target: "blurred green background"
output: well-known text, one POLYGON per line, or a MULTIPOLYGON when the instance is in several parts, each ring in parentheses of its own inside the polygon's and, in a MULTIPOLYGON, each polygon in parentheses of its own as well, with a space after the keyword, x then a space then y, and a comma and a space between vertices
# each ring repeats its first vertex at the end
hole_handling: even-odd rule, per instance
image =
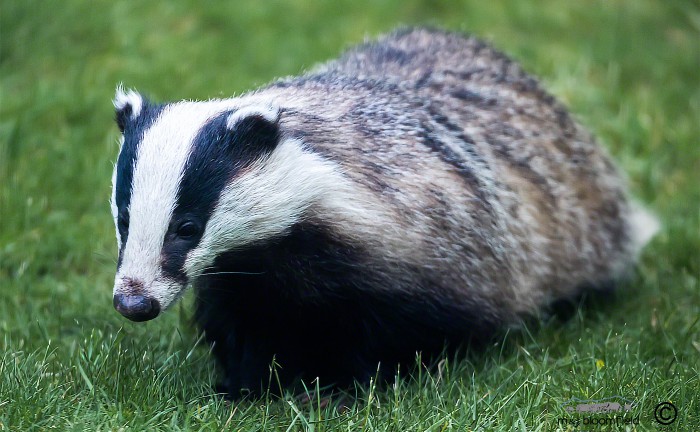
POLYGON ((641 430, 653 429, 652 405, 670 399, 680 408, 676 431, 700 425, 700 323, 700 4, 693 0, 638 0, 382 1, 152 2, 2 0, 0 8, 0 430, 57 429, 254 429, 481 430, 567 430, 556 423, 558 406, 570 397, 588 398, 622 395, 640 402, 641 430), (659 215, 665 227, 644 254, 636 276, 623 287, 617 302, 602 309, 584 309, 570 323, 546 323, 534 332, 518 332, 474 360, 453 364, 450 381, 427 375, 399 382, 394 389, 362 391, 348 411, 299 404, 293 399, 227 405, 210 395, 216 372, 205 348, 195 348, 197 337, 190 325, 190 298, 154 322, 133 325, 111 309, 111 292, 117 247, 108 204, 112 166, 118 150, 111 99, 118 82, 139 90, 157 100, 198 99, 236 95, 281 76, 296 74, 358 42, 401 25, 426 24, 478 34, 518 60, 595 132, 628 174, 632 192, 659 215))

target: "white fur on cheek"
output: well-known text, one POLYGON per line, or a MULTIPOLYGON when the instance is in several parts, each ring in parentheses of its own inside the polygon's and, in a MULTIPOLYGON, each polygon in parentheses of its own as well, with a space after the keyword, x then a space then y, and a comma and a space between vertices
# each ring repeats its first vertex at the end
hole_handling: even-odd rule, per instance
MULTIPOLYGON (((312 181, 304 181, 316 177, 309 171, 300 171, 297 167, 310 165, 297 159, 313 158, 313 155, 305 153, 297 142, 283 141, 266 160, 258 162, 256 166, 239 178, 235 179, 223 190, 218 204, 208 222, 203 236, 197 248, 188 255, 185 265, 188 275, 198 275, 211 264, 216 256, 232 248, 241 247, 262 239, 284 232, 295 222, 308 205, 309 201, 317 194, 312 181), (308 175, 307 179, 298 178, 299 174, 308 175)), ((322 164, 318 169, 325 169, 322 164)))
POLYGON ((293 225, 300 220, 310 206, 321 201, 329 203, 345 201, 341 206, 355 207, 348 211, 354 217, 363 210, 345 192, 346 182, 334 164, 304 150, 300 141, 287 140, 280 143, 269 157, 260 161, 249 171, 229 184, 222 193, 218 204, 209 220, 199 246, 189 253, 184 268, 191 279, 201 275, 219 254, 285 233, 293 225))

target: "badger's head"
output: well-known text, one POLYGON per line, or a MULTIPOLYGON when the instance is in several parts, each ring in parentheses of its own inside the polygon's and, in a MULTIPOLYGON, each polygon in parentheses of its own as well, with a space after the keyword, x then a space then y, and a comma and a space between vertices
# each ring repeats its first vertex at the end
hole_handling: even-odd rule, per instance
POLYGON ((281 235, 299 220, 337 178, 337 170, 326 161, 305 150, 298 140, 286 138, 280 128, 280 110, 270 104, 237 99, 201 102, 182 102, 159 105, 150 103, 138 93, 119 88, 115 97, 116 119, 122 134, 120 151, 114 171, 111 207, 116 226, 119 254, 114 289, 114 306, 121 314, 134 321, 150 320, 171 305, 183 292, 186 287, 209 269, 219 254, 281 235))

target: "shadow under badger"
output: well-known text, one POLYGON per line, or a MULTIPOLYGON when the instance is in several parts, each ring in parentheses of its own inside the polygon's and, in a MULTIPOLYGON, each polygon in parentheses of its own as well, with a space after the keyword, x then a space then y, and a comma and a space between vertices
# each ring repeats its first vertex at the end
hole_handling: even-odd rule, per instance
POLYGON ((118 312, 135 321, 154 319, 192 285, 196 292, 196 318, 225 373, 223 388, 234 397, 244 388, 256 392, 266 388, 272 358, 279 364, 283 386, 298 377, 340 384, 368 380, 378 369, 394 372, 396 364, 413 364, 417 350, 429 355, 440 352, 445 345, 480 340, 555 301, 578 294, 580 287, 603 286, 625 274, 656 228, 654 218, 630 203, 621 176, 591 135, 574 122, 566 110, 516 64, 477 39, 439 31, 412 28, 360 46, 305 75, 281 80, 239 98, 154 104, 133 91, 118 89, 114 102, 123 137, 113 179, 112 211, 117 228, 119 256, 113 301, 118 312))

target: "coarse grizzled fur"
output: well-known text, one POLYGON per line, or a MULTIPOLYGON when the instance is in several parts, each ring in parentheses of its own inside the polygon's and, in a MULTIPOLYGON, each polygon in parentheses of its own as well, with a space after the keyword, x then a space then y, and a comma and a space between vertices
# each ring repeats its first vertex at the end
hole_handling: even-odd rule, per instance
MULTIPOLYGON (((474 37, 419 28, 400 31, 360 46, 303 76, 284 79, 242 97, 227 100, 154 105, 132 93, 120 92, 115 101, 125 139, 115 173, 114 213, 120 232, 120 266, 134 259, 136 273, 141 252, 129 252, 128 196, 140 193, 127 171, 139 163, 139 142, 170 113, 208 111, 191 122, 199 123, 178 181, 174 221, 181 211, 202 213, 204 232, 194 244, 171 244, 167 233, 159 255, 160 278, 169 281, 160 305, 167 307, 189 283, 196 289, 196 317, 225 373, 223 389, 235 397, 242 388, 257 392, 267 387, 273 357, 284 385, 299 377, 340 384, 369 380, 378 370, 393 373, 397 364, 412 365, 417 351, 431 356, 444 348, 486 339, 497 330, 536 313, 552 302, 577 295, 582 287, 600 287, 623 276, 655 229, 653 220, 630 203, 620 174, 591 135, 572 119, 565 108, 510 59, 474 37), (213 144, 228 140, 234 144, 230 153, 213 144)), ((150 295, 148 285, 120 267, 114 291, 150 295)))

